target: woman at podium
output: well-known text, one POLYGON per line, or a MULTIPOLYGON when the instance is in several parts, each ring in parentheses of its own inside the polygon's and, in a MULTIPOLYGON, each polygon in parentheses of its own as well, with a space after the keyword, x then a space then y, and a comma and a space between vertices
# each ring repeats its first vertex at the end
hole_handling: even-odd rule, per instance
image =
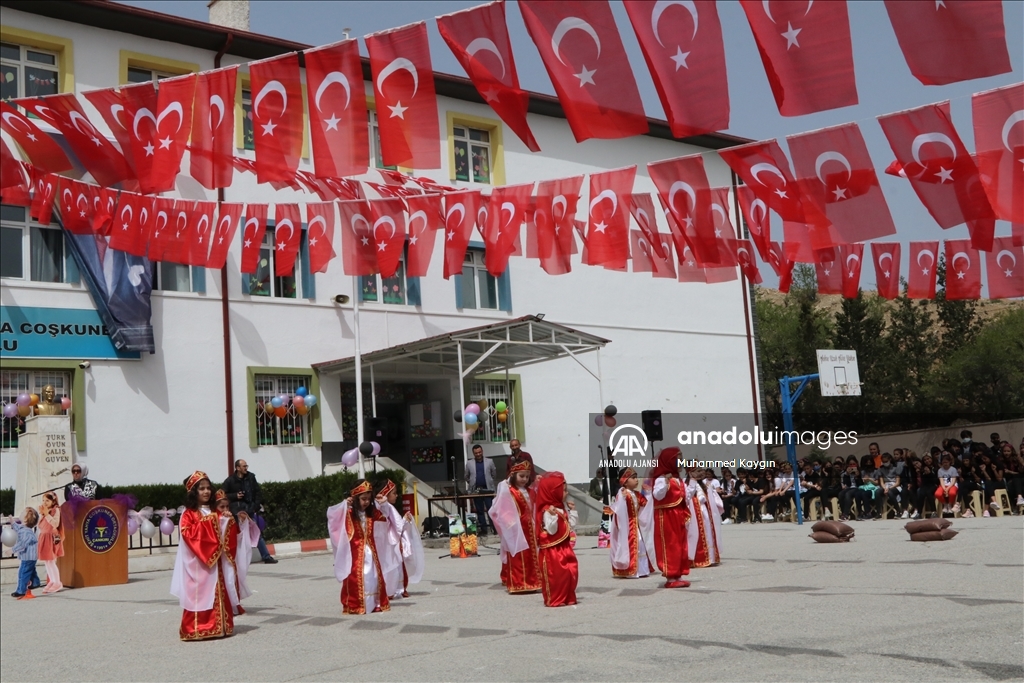
POLYGON ((205 472, 196 471, 183 482, 187 491, 186 508, 179 522, 180 540, 172 579, 171 594, 178 597, 183 613, 179 634, 182 641, 201 640, 226 637, 233 634, 233 610, 228 601, 224 575, 221 571, 221 557, 224 552, 233 557, 237 547, 237 526, 229 513, 217 514, 210 509, 214 490, 205 472))

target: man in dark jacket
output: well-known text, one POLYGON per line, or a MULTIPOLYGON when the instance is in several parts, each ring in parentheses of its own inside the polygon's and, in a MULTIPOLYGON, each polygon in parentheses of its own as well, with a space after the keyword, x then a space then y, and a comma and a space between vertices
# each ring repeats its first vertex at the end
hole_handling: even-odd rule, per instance
MULTIPOLYGON (((231 511, 236 517, 239 512, 245 512, 254 522, 261 509, 261 490, 255 475, 249 472, 247 464, 244 460, 239 459, 234 462, 235 472, 225 480, 222 487, 227 496, 231 511)), ((263 562, 270 565, 278 562, 269 552, 264 539, 261 533, 257 547, 263 562)))

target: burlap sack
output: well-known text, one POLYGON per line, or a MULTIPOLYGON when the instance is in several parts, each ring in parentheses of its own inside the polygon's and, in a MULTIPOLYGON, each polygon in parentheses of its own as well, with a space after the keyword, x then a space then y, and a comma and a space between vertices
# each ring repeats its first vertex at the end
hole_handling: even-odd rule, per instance
POLYGON ((907 523, 905 527, 908 533, 912 534, 931 531, 940 531, 953 525, 951 521, 943 518, 944 519, 932 519, 920 520, 907 523))
POLYGON ((940 531, 943 540, 949 540, 956 536, 958 532, 951 528, 947 528, 940 531))
POLYGON ((839 537, 825 531, 816 531, 809 535, 812 539, 819 543, 836 543, 843 542, 845 539, 839 537))
POLYGON ((911 540, 921 542, 940 541, 944 540, 942 535, 942 531, 937 530, 933 531, 927 531, 910 534, 911 540))
POLYGON ((834 521, 820 521, 815 523, 812 527, 812 532, 825 532, 841 538, 846 537, 852 537, 854 534, 854 528, 842 522, 834 521))

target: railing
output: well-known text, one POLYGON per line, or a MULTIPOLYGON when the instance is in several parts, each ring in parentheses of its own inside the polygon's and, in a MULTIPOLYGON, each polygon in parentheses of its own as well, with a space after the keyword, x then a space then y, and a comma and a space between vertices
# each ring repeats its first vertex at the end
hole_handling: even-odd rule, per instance
POLYGON ((153 538, 147 538, 142 535, 141 530, 129 536, 129 550, 148 550, 150 555, 154 554, 154 549, 157 553, 168 552, 179 545, 180 538, 179 527, 175 526, 174 531, 169 535, 163 534, 159 529, 159 525, 156 525, 156 533, 153 538))

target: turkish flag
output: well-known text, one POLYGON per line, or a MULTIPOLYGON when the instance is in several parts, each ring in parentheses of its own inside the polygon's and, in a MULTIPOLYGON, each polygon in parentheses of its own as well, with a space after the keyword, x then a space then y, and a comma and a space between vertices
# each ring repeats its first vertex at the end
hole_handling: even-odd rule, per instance
POLYGON ((771 228, 769 211, 765 202, 754 195, 749 186, 740 184, 736 189, 743 217, 751 239, 762 259, 767 261, 770 252, 771 234, 771 228))
POLYGON ((24 107, 58 129, 63 135, 83 166, 88 170, 99 185, 110 187, 124 180, 133 178, 134 174, 124 157, 92 124, 85 115, 75 95, 71 94, 60 94, 47 97, 13 101, 14 103, 24 107))
POLYGON ((440 168, 440 137, 436 96, 426 26, 423 21, 401 28, 369 35, 364 38, 368 49, 375 93, 383 166, 396 165, 420 169, 440 168))
POLYGON ((92 197, 93 211, 91 219, 92 232, 99 235, 110 236, 112 219, 117 204, 118 194, 117 190, 90 186, 92 197))
POLYGON ((952 124, 948 101, 883 116, 878 118, 889 144, 905 171, 915 191, 922 202, 941 227, 949 228, 967 221, 996 218, 981 183, 978 169, 952 124))
POLYGON ((995 238, 992 252, 985 254, 989 299, 1017 298, 1024 297, 1024 250, 1019 246, 1014 246, 1012 238, 1008 237, 995 238))
POLYGON ((728 266, 717 265, 704 268, 705 278, 705 282, 709 284, 714 284, 738 280, 736 265, 728 266))
POLYGON ((408 198, 406 201, 408 213, 408 228, 409 232, 406 271, 407 277, 426 277, 436 241, 436 233, 444 228, 445 222, 441 194, 427 194, 408 198))
POLYGON ((336 229, 336 220, 334 202, 306 203, 306 216, 309 259, 309 269, 311 273, 325 273, 329 263, 336 255, 333 245, 333 239, 336 229))
POLYGON ((811 201, 834 227, 841 241, 853 243, 895 234, 896 229, 860 130, 855 122, 786 138, 795 168, 795 175, 805 202, 811 201))
MULTIPOLYGON (((112 223, 109 242, 109 247, 137 256, 145 256, 148 233, 141 230, 143 222, 140 215, 143 208, 141 195, 129 192, 120 192, 112 223)), ((147 224, 152 210, 148 202, 145 209, 147 224)))
POLYGON ((261 183, 274 181, 293 182, 301 154, 304 118, 302 100, 300 71, 297 52, 262 61, 250 63, 249 70, 251 83, 253 128, 257 181, 261 183))
POLYGON ((357 39, 344 41, 304 52, 307 84, 307 99, 315 176, 323 178, 366 174, 369 162, 368 111, 364 94, 362 69, 357 39))
POLYGON ((172 229, 174 214, 174 208, 175 200, 169 198, 159 197, 155 198, 151 197, 153 214, 150 232, 147 236, 147 252, 146 256, 150 261, 157 262, 163 261, 172 229))
POLYGON ((297 204, 275 204, 274 248, 275 252, 275 277, 294 276, 296 257, 300 247, 302 233, 300 212, 297 204))
POLYGON ((1016 223, 1016 222, 1011 225, 1013 245, 1016 246, 1024 246, 1024 223, 1016 223))
MULTIPOLYGON (((655 209, 652 196, 646 192, 641 194, 631 194, 628 199, 629 211, 638 225, 646 243, 655 254, 663 259, 665 254, 661 245, 662 240, 658 235, 655 209)), ((636 243, 634 237, 631 234, 631 242, 634 254, 636 243)))
POLYGON ((979 299, 981 292, 981 272, 982 268, 980 252, 971 247, 970 240, 945 240, 944 247, 946 268, 945 275, 945 299, 950 300, 979 299))
POLYGON ((170 226, 165 232, 166 238, 163 243, 163 260, 169 262, 182 265, 188 265, 189 257, 189 246, 192 240, 191 233, 196 229, 192 218, 196 203, 188 200, 179 200, 173 201, 173 208, 170 214, 170 226))
POLYGON ((531 197, 533 189, 533 183, 494 188, 487 204, 490 208, 487 221, 483 229, 485 240, 485 265, 489 273, 495 277, 500 277, 506 270, 509 258, 514 251, 531 197))
MULTIPOLYGON (((700 266, 720 264, 721 260, 718 240, 715 235, 715 222, 711 207, 711 194, 701 155, 697 154, 648 164, 650 178, 658 189, 661 202, 671 213, 687 240, 700 266)), ((683 253, 678 240, 676 246, 678 253, 683 253)))
POLYGON ((815 257, 814 263, 817 279, 817 289, 820 294, 843 294, 843 265, 839 247, 831 247, 825 249, 814 251, 815 257))
POLYGON ((372 233, 378 270, 383 278, 393 277, 398 269, 404 249, 406 233, 405 209, 403 200, 398 198, 369 200, 372 222, 372 233))
POLYGON ((590 265, 601 265, 613 269, 624 270, 629 256, 629 197, 632 193, 636 170, 636 165, 629 167, 591 174, 589 182, 589 198, 587 244, 590 265))
POLYGON ((41 225, 50 226, 53 209, 54 199, 56 195, 60 177, 54 174, 43 173, 33 167, 32 174, 33 193, 30 214, 41 225))
POLYGON ((854 244, 843 244, 839 246, 839 254, 841 261, 842 295, 849 299, 856 298, 860 288, 860 283, 864 245, 858 243, 854 244))
POLYGON ((482 198, 479 190, 468 190, 445 194, 444 259, 445 257, 444 278, 448 279, 453 275, 461 275, 466 252, 478 211, 482 206, 482 198))
MULTIPOLYGON (((613 139, 645 134, 648 130, 648 123, 637 86, 607 0, 564 0, 560 2, 541 0, 520 0, 519 7, 531 38, 537 47, 577 143, 592 138, 613 139)), ((628 235, 624 229, 622 239, 628 250, 628 235)))
POLYGON ((749 22, 779 111, 784 116, 797 116, 858 104, 848 11, 846 2, 768 1, 740 0, 749 22))
POLYGON ((902 52, 913 75, 924 85, 942 85, 1010 72, 1012 68, 1007 49, 1001 0, 886 0, 885 6, 902 52))
POLYGON ((185 265, 205 267, 208 261, 210 245, 212 240, 211 236, 214 228, 214 214, 218 203, 207 201, 197 201, 190 216, 185 253, 185 265))
POLYGON ((134 159, 132 153, 132 116, 126 110, 121 92, 113 87, 81 93, 83 97, 93 105, 109 128, 118 144, 125 159, 132 171, 134 177, 135 170, 134 159))
POLYGON ((732 247, 724 244, 722 240, 736 238, 736 230, 732 222, 729 210, 730 203, 729 198, 729 188, 712 188, 709 194, 711 201, 710 207, 715 235, 720 245, 720 251, 723 247, 732 254, 732 247))
POLYGON ((937 260, 939 241, 912 242, 910 244, 910 257, 908 275, 908 284, 907 297, 913 299, 934 299, 936 291, 937 260))
POLYGON ((800 190, 790 170, 789 163, 777 141, 767 140, 718 151, 721 157, 744 182, 755 196, 764 202, 785 220, 803 223, 813 220, 824 222, 824 216, 809 215, 802 201, 800 190))
POLYGON ((520 88, 505 18, 505 2, 501 0, 436 18, 439 32, 467 74, 481 96, 533 153, 541 150, 527 123, 529 93, 520 88))
POLYGON ((1024 84, 1020 83, 973 95, 972 102, 975 147, 982 185, 997 217, 1011 222, 1024 223, 1024 84))
POLYGON ((783 221, 784 244, 789 258, 799 263, 813 263, 815 259, 814 252, 819 250, 828 249, 838 245, 840 241, 834 234, 834 229, 830 226, 825 227, 817 225, 812 225, 801 222, 783 221))
POLYGON ((624 5, 653 79, 674 137, 683 138, 728 129, 730 108, 723 36, 715 2, 711 0, 659 3, 642 0, 624 0, 624 5))
POLYGON ((370 218, 372 214, 366 199, 339 202, 343 269, 346 276, 363 276, 376 274, 378 270, 376 251, 370 218))
POLYGON ((237 229, 244 206, 240 203, 220 203, 218 207, 218 217, 206 266, 212 269, 220 269, 224 268, 229 250, 237 229))
MULTIPOLYGON (((196 81, 194 104, 195 108, 192 121, 190 155, 190 175, 206 188, 212 190, 230 186, 233 178, 232 158, 234 154, 235 130, 234 106, 237 80, 237 65, 198 74, 196 81)), ((159 83, 162 90, 165 81, 159 83)))
POLYGON ((763 281, 756 262, 755 252, 749 240, 743 239, 735 239, 729 238, 727 242, 743 275, 753 284, 759 284, 763 281))
POLYGON ((243 225, 242 244, 242 252, 240 270, 243 274, 255 274, 259 265, 260 251, 263 244, 267 226, 268 210, 268 204, 250 204, 246 205, 245 215, 246 219, 243 225))
POLYGON ((93 211, 90 186, 82 182, 62 177, 59 182, 59 206, 61 210, 61 220, 64 228, 75 234, 92 234, 91 217, 93 211))
POLYGON ((172 190, 181 166, 181 162, 192 126, 192 111, 196 82, 195 73, 180 77, 161 80, 159 89, 152 83, 139 84, 122 89, 121 94, 126 113, 131 121, 131 152, 141 191, 148 194, 172 190))
POLYGON ((575 242, 573 236, 574 220, 584 177, 580 175, 556 180, 542 181, 538 184, 534 217, 537 234, 537 247, 542 269, 550 275, 559 275, 571 272, 571 256, 575 242))
POLYGON ((872 242, 871 247, 876 279, 876 284, 878 295, 885 299, 891 300, 899 297, 901 254, 901 246, 899 242, 889 243, 872 242))
POLYGON ((26 176, 28 166, 15 157, 5 141, 0 140, 0 171, 0 187, 4 191, 3 198, 5 204, 9 195, 6 191, 11 190, 20 195, 24 195, 25 204, 18 205, 31 205, 31 200, 28 195, 30 189, 31 177, 26 176))
POLYGON ((677 275, 673 261, 671 235, 634 229, 630 231, 630 236, 632 263, 632 270, 635 274, 639 272, 650 273, 656 278, 665 278, 676 279, 677 275))
POLYGON ((11 136, 34 166, 48 173, 57 173, 72 169, 73 165, 59 144, 40 129, 36 124, 4 100, 0 105, 0 128, 11 136))

